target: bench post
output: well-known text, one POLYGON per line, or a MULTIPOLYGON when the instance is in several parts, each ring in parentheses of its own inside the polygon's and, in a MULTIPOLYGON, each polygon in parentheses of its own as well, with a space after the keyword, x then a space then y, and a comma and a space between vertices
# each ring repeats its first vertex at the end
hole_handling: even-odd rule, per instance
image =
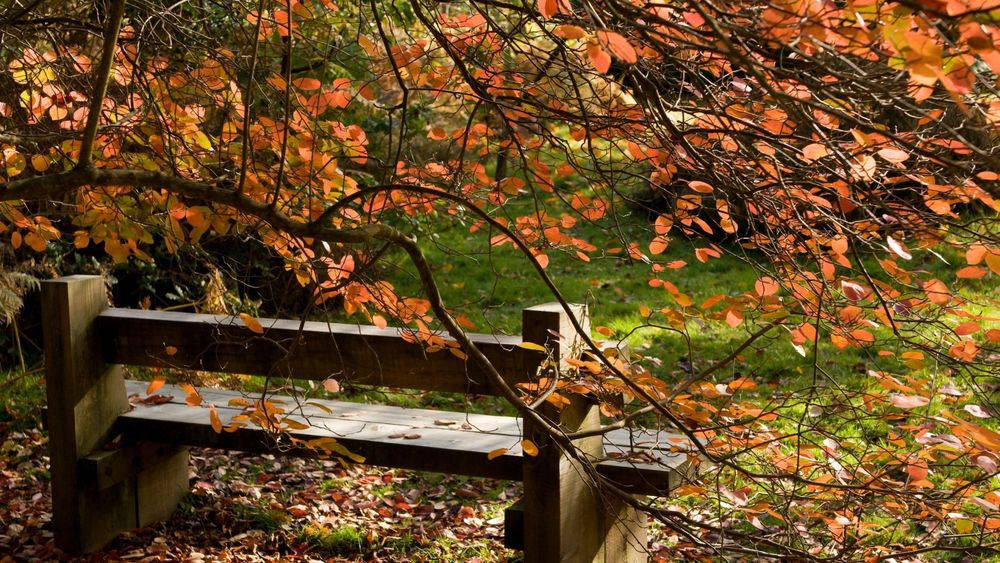
POLYGON ((95 320, 108 304, 103 278, 99 276, 69 276, 44 282, 42 286, 43 325, 53 513, 56 546, 69 553, 76 554, 97 550, 120 533, 166 516, 176 503, 188 490, 186 450, 178 450, 161 463, 123 481, 101 488, 81 473, 79 460, 101 448, 111 436, 116 418, 129 408, 120 366, 105 364, 95 320))
MULTIPOLYGON (((629 563, 647 560, 645 515, 622 504, 620 500, 604 497, 576 461, 570 458, 548 439, 542 430, 525 420, 524 435, 538 445, 538 456, 524 456, 524 486, 523 509, 525 563, 573 562, 578 563, 629 563)), ((545 345, 559 362, 579 352, 578 336, 561 304, 552 303, 529 308, 523 311, 522 337, 524 341, 545 345)), ((572 432, 600 427, 599 406, 584 397, 575 395, 567 397, 571 403, 559 410, 547 402, 538 409, 540 414, 557 423, 567 432, 572 432)), ((574 446, 583 454, 599 460, 603 455, 603 437, 595 436, 575 441, 574 446)), ((586 305, 573 305, 573 311, 585 329, 589 329, 586 305)))

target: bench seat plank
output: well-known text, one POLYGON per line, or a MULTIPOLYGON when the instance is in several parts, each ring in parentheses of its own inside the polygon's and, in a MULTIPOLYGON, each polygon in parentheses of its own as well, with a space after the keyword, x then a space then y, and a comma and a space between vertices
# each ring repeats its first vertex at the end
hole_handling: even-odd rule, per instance
MULTIPOLYGON (((413 470, 430 471, 520 481, 522 477, 521 420, 514 417, 431 410, 314 399, 303 400, 284 395, 269 395, 268 400, 283 408, 292 419, 310 425, 308 429, 291 431, 288 435, 304 441, 327 437, 334 438, 351 452, 366 458, 366 463, 413 470), (487 459, 488 452, 507 447, 507 452, 492 460, 487 459)), ((294 449, 297 455, 310 454, 287 443, 275 443, 260 427, 250 426, 231 432, 216 433, 211 427, 208 410, 185 405, 185 393, 179 386, 165 385, 155 393, 170 398, 169 402, 155 405, 136 404, 133 410, 120 416, 116 427, 129 442, 151 441, 261 453, 277 453, 294 449)), ((625 489, 638 494, 664 494, 677 485, 689 471, 686 453, 670 451, 678 445, 678 436, 666 432, 617 430, 605 436, 605 448, 610 455, 642 452, 647 460, 641 463, 610 459, 598 464, 598 470, 625 489)), ((224 427, 228 426, 234 417, 244 412, 241 406, 229 406, 232 399, 239 399, 253 403, 259 396, 234 391, 204 388, 199 390, 205 404, 214 404, 224 427)), ((144 399, 147 382, 126 381, 127 395, 144 399)))

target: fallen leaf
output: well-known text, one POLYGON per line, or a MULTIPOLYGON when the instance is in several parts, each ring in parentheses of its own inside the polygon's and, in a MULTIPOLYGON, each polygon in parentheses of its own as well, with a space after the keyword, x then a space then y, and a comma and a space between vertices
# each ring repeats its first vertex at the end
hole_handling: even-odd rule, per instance
POLYGON ((978 418, 990 418, 991 416, 988 412, 984 410, 981 406, 973 404, 968 404, 963 407, 963 410, 974 416, 978 418))
POLYGON ((928 398, 916 395, 891 394, 890 397, 890 402, 895 406, 902 409, 911 409, 926 406, 930 401, 928 398))

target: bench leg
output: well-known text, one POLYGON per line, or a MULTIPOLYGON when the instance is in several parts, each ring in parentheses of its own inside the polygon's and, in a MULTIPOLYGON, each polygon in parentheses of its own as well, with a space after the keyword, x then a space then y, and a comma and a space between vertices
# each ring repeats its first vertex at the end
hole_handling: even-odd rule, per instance
MULTIPOLYGON (((578 563, 635 563, 647 561, 646 515, 623 504, 622 500, 602 496, 577 462, 568 457, 539 432, 532 432, 531 425, 525 424, 525 434, 539 445, 539 455, 524 457, 523 538, 525 563, 569 562, 578 563)), ((561 424, 568 432, 594 424, 599 420, 597 407, 575 397, 570 405, 560 413, 561 424)), ((574 446, 588 455, 600 455, 602 437, 598 436, 577 441, 574 446)))
POLYGON ((136 510, 137 526, 143 526, 168 519, 180 502, 190 492, 189 473, 189 448, 158 444, 149 445, 164 450, 152 458, 156 460, 156 465, 142 465, 135 479, 136 493, 136 510))
POLYGON ((105 364, 94 320, 108 306, 103 279, 97 276, 70 276, 43 283, 42 292, 51 482, 56 546, 69 553, 78 554, 98 550, 120 533, 165 516, 165 505, 177 502, 180 483, 187 490, 187 451, 169 456, 166 462, 147 469, 133 478, 100 487, 80 473, 81 459, 98 450, 110 438, 116 418, 129 408, 120 366, 105 364))
MULTIPOLYGON (((630 508, 620 499, 602 497, 579 463, 563 453, 540 429, 525 421, 524 436, 535 442, 539 449, 538 456, 524 456, 523 539, 525 563, 571 562, 576 563, 636 563, 647 560, 646 515, 630 508)), ((522 335, 525 341, 546 345, 553 359, 561 365, 564 359, 576 355, 575 331, 569 317, 560 304, 546 304, 523 310, 522 335)), ((538 412, 567 432, 597 428, 601 425, 598 406, 580 396, 569 396, 570 404, 559 411, 546 403, 538 412)), ((584 455, 599 458, 603 456, 603 437, 596 436, 575 441, 573 446, 584 455)), ((574 314, 585 330, 589 330, 586 308, 576 304, 574 314)))

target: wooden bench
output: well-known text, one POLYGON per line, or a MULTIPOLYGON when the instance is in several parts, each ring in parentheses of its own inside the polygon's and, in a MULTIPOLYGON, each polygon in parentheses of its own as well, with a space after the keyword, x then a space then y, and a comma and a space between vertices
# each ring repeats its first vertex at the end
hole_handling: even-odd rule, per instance
MULTIPOLYGON (((144 402, 148 383, 124 380, 121 365, 180 368, 266 376, 279 380, 328 380, 415 390, 495 395, 499 392, 467 362, 445 351, 428 353, 399 330, 364 326, 261 319, 265 332, 257 335, 234 317, 108 308, 102 277, 72 276, 43 283, 44 327, 54 526, 57 546, 72 554, 97 550, 121 532, 167 518, 188 491, 188 446, 312 456, 322 453, 302 446, 312 440, 331 438, 372 465, 524 481, 524 498, 506 513, 506 545, 524 549, 525 562, 578 561, 645 561, 645 517, 623 503, 604 500, 576 462, 518 418, 268 395, 267 400, 282 407, 292 427, 278 438, 256 425, 216 431, 207 410, 186 405, 186 390, 168 384, 156 392, 164 399, 144 402), (526 456, 520 448, 522 437, 537 443, 538 455, 526 456), (488 453, 507 447, 507 452, 488 460, 488 453), (115 449, 104 449, 111 439, 115 449)), ((637 429, 581 439, 574 444, 595 459, 599 474, 635 495, 665 495, 692 471, 675 435, 637 429), (640 452, 644 462, 632 460, 640 452)), ((546 354, 516 346, 523 341, 544 344, 553 357, 564 358, 572 349, 551 335, 574 333, 561 306, 545 305, 524 310, 522 336, 475 335, 473 339, 511 384, 536 381, 546 354)), ((201 389, 203 405, 214 405, 222 426, 229 426, 258 398, 229 390, 201 389)), ((601 423, 597 406, 576 397, 568 408, 543 410, 568 432, 595 428, 601 423)))

